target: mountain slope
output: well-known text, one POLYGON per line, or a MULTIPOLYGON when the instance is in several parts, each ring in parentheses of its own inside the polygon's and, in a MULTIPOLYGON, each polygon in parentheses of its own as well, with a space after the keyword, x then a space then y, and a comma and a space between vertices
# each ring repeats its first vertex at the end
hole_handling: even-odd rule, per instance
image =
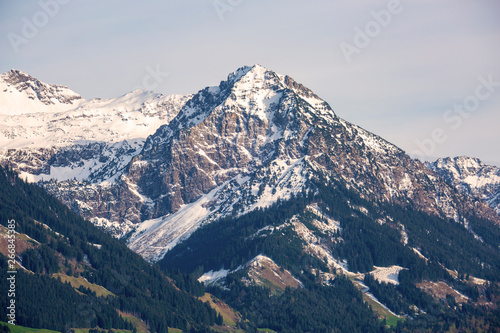
POLYGON ((142 149, 145 139, 161 125, 170 121, 191 96, 176 95, 166 96, 157 93, 137 90, 116 98, 108 99, 94 99, 86 101, 68 88, 44 83, 17 69, 0 75, 0 104, 0 163, 11 167, 22 173, 24 178, 33 182, 53 179, 61 181, 72 179, 88 181, 92 183, 114 182, 115 178, 120 176, 130 159, 142 149))
POLYGON ((48 148, 52 146, 64 146, 80 141, 103 141, 109 143, 135 139, 144 139, 151 134, 162 124, 167 123, 174 117, 190 96, 175 95, 167 96, 149 91, 135 90, 117 98, 105 99, 96 98, 88 101, 66 87, 44 83, 26 73, 16 70, 11 71, 0 75, 0 145, 4 148, 24 148, 28 147, 43 148, 48 148))
POLYGON ((500 168, 484 164, 479 159, 466 156, 451 158, 442 158, 426 165, 444 180, 444 181, 458 189, 461 192, 467 195, 484 201, 500 215, 500 168))
POLYGON ((242 314, 241 328, 249 332, 265 326, 279 332, 326 331, 379 331, 383 328, 368 304, 375 309, 379 318, 410 331, 426 330, 441 331, 453 330, 453 325, 469 331, 487 330, 498 323, 500 217, 485 203, 466 196, 420 162, 412 159, 396 146, 365 130, 340 118, 325 101, 294 80, 257 65, 237 69, 216 87, 208 87, 189 97, 175 116, 142 141, 115 142, 113 134, 107 142, 83 142, 55 148, 11 150, 4 161, 40 182, 45 189, 100 227, 126 240, 128 246, 150 262, 158 261, 164 270, 210 283, 209 291, 242 314))
MULTIPOLYGON (((21 173, 22 178, 32 182, 55 181, 63 187, 64 181, 80 181, 83 189, 71 188, 87 199, 81 200, 73 196, 65 202, 77 212, 88 212, 92 205, 89 201, 89 193, 107 192, 108 185, 117 181, 132 158, 142 150, 145 139, 161 125, 170 121, 191 96, 167 95, 137 90, 116 98, 85 100, 65 87, 46 84, 16 69, 0 75, 0 86, 4 87, 0 92, 0 164, 8 166, 21 173), (84 190, 90 184, 91 191, 84 190)), ((121 220, 121 227, 100 218, 99 213, 82 214, 97 224, 101 221, 120 236, 132 227, 121 220)))
MULTIPOLYGON (((202 281, 215 281, 216 285, 209 290, 261 326, 269 327, 277 331, 297 332, 308 326, 318 332, 323 325, 315 321, 320 315, 303 314, 297 324, 292 309, 301 302, 297 299, 288 306, 289 298, 299 297, 320 299, 340 286, 346 289, 334 291, 341 300, 345 292, 355 285, 378 311, 380 318, 406 320, 404 325, 411 331, 417 331, 426 327, 434 331, 446 331, 452 323, 472 331, 494 326, 498 302, 498 277, 500 254, 497 247, 500 236, 500 230, 486 220, 473 221, 478 230, 485 228, 495 237, 487 241, 480 242, 462 225, 425 213, 388 204, 375 204, 361 198, 355 191, 347 189, 337 182, 319 182, 316 193, 302 194, 295 198, 239 217, 228 217, 200 228, 186 240, 167 252, 159 264, 167 269, 177 268, 185 272, 196 272, 202 281), (269 271, 264 268, 255 269, 253 263, 263 257, 271 258, 283 275, 288 273, 304 287, 290 285, 289 295, 277 292, 280 283, 269 282, 269 271), (446 304, 435 294, 428 295, 427 287, 435 282, 446 286, 450 292, 446 304), (452 300, 456 298, 468 298, 469 303, 458 308, 461 314, 455 312, 452 300), (345 284, 342 277, 348 277, 354 285, 345 284), (273 312, 266 310, 270 303, 275 307, 273 312), (404 231, 409 238, 401 237, 404 231), (260 307, 251 304, 267 304, 260 307), (474 323, 473 316, 480 319, 474 323), (493 282, 474 278, 479 277, 493 282), (497 295, 489 298, 484 295, 497 295)), ((329 320, 342 320, 344 315, 342 306, 337 305, 337 314, 328 314, 329 320)), ((346 331, 360 330, 361 322, 346 331)), ((316 303, 299 306, 315 309, 316 303)), ((353 305, 352 315, 362 310, 353 305)), ((315 311, 326 315, 326 310, 320 308, 315 311)), ((351 321, 346 317, 342 324, 347 324, 351 321)), ((273 276, 280 281, 280 272, 273 276)))
POLYGON ((12 70, 0 75, 0 115, 7 115, 12 116, 31 113, 50 112, 64 111, 78 106, 83 100, 81 96, 64 86, 49 84, 44 83, 19 70, 12 70))
MULTIPOLYGON (((0 217, 2 225, 2 241, 4 228, 10 220, 16 220, 16 261, 22 265, 17 265, 16 284, 16 323, 35 328, 47 328, 65 332, 72 328, 98 327, 105 328, 132 329, 131 325, 124 321, 117 310, 133 314, 145 321, 152 331, 167 332, 168 326, 182 329, 206 327, 215 323, 216 313, 192 295, 178 289, 169 278, 131 251, 121 242, 104 233, 71 211, 56 199, 48 195, 39 186, 24 183, 16 174, 0 167, 0 217), (61 276, 65 280, 82 283, 87 287, 74 288, 60 281, 61 276)), ((7 279, 7 244, 1 241, 0 258, 2 280, 7 279)), ((0 303, 6 309, 9 299, 1 296, 0 303)), ((2 283, 2 293, 7 296, 7 284, 2 283)), ((5 321, 5 310, 0 320, 5 321)), ((198 287, 201 294, 203 289, 198 287)))
POLYGON ((146 219, 129 238, 130 247, 149 260, 156 260, 200 225, 230 214, 240 215, 309 189, 306 183, 324 173, 330 179, 342 180, 364 197, 376 201, 395 203, 404 206, 413 206, 420 210, 461 222, 464 215, 473 214, 491 217, 492 213, 484 206, 474 206, 431 172, 421 163, 410 158, 403 151, 379 137, 339 118, 327 104, 309 90, 286 76, 281 76, 260 66, 244 67, 233 73, 217 87, 206 88, 195 95, 169 124, 161 127, 146 141, 143 151, 132 159, 124 180, 127 186, 141 195, 134 205, 140 208, 142 218, 146 219))
POLYGON ((44 180, 44 187, 92 222, 120 237, 127 234, 130 247, 151 261, 156 261, 181 240, 186 238, 201 225, 229 215, 241 215, 311 189, 308 184, 320 176, 341 181, 367 199, 409 207, 461 223, 467 223, 465 216, 476 215, 500 224, 499 217, 484 204, 472 202, 443 181, 421 163, 410 158, 403 151, 379 137, 338 117, 326 102, 288 76, 280 75, 261 66, 239 68, 217 87, 208 87, 166 108, 165 97, 152 93, 133 92, 115 100, 85 102, 71 112, 82 116, 53 118, 54 128, 85 124, 89 117, 90 134, 107 141, 103 143, 74 143, 64 148, 26 148, 4 152, 2 162, 22 172, 25 177, 34 181, 44 180), (156 117, 164 117, 165 123, 146 139, 131 140, 131 134, 142 132, 141 118, 152 104, 156 117), (108 121, 116 112, 121 125, 132 119, 130 133, 108 121), (99 129, 95 124, 102 120, 105 126, 99 129), (125 137, 128 141, 114 143, 125 137))

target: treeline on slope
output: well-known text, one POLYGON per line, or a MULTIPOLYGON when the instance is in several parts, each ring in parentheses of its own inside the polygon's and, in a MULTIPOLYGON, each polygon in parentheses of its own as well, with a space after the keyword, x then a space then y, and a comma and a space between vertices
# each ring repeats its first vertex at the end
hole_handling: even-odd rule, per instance
POLYGON ((473 234, 462 225, 452 220, 443 219, 411 208, 403 209, 397 206, 386 205, 382 208, 397 221, 405 226, 406 232, 410 235, 408 245, 420 249, 420 252, 432 262, 444 265, 448 269, 457 270, 459 274, 467 274, 493 281, 500 281, 500 252, 498 248, 500 241, 499 228, 489 221, 475 217, 468 217, 476 228, 485 241, 476 240, 473 234))
POLYGON ((303 241, 297 237, 291 225, 282 226, 290 218, 297 215, 304 224, 324 239, 329 245, 333 254, 340 260, 347 259, 349 270, 355 272, 367 272, 372 270, 374 265, 383 267, 394 265, 411 268, 410 277, 412 281, 445 279, 450 276, 441 265, 480 277, 494 279, 500 262, 499 253, 490 246, 475 240, 472 234, 459 224, 398 206, 384 205, 376 205, 359 197, 355 192, 347 189, 339 182, 327 183, 319 180, 315 185, 318 189, 315 194, 304 192, 286 201, 280 201, 265 209, 259 209, 239 217, 227 217, 198 229, 192 236, 167 253, 160 263, 161 268, 176 268, 189 273, 196 271, 200 274, 209 270, 234 269, 250 260, 259 254, 270 256, 282 266, 294 272, 310 267, 327 270, 324 262, 303 253, 303 241), (332 237, 322 233, 309 223, 305 207, 314 202, 325 212, 341 224, 342 232, 332 237), (400 230, 396 223, 404 225, 410 237, 409 245, 422 249, 425 254, 430 253, 431 261, 427 263, 416 255, 410 246, 402 244, 400 230), (442 239, 449 239, 457 242, 455 252, 449 244, 425 238, 428 230, 442 239), (381 218, 385 219, 388 214, 394 217, 395 223, 380 224, 374 221, 381 218), (369 213, 365 214, 352 207, 363 207, 369 213), (281 230, 277 232, 264 227, 276 227, 281 225, 281 230), (480 263, 467 258, 480 258, 480 263), (492 268, 483 269, 483 262, 492 268), (340 236, 343 241, 335 241, 340 236))
POLYGON ((242 283, 243 271, 228 275, 225 288, 212 287, 208 290, 219 298, 223 299, 231 306, 240 311, 249 321, 242 324, 246 332, 257 332, 256 327, 266 327, 278 332, 326 332, 359 332, 385 332, 384 328, 369 307, 363 301, 361 293, 346 277, 339 276, 332 280, 330 286, 323 286, 316 283, 316 277, 309 273, 305 272, 299 276, 305 287, 296 289, 288 288, 281 294, 271 296, 271 291, 266 287, 246 286, 242 283))
MULTIPOLYGON (((398 326, 396 331, 422 331, 429 330, 435 332, 446 332, 455 330, 467 332, 482 331, 487 332, 500 326, 500 302, 493 297, 487 297, 487 301, 493 303, 494 307, 474 304, 479 294, 476 286, 472 286, 459 280, 447 281, 451 286, 467 295, 472 295, 471 302, 463 303, 458 307, 454 297, 447 295, 446 299, 437 302, 428 294, 419 289, 407 279, 403 278, 399 285, 395 285, 377 281, 371 274, 365 274, 364 283, 370 288, 370 292, 381 302, 394 312, 401 315, 411 314, 413 320, 408 320, 398 326), (414 312, 413 305, 418 307, 426 312, 414 312)), ((497 285, 493 283, 486 290, 486 296, 491 292, 498 295, 497 285)))
MULTIPOLYGON (((415 286, 417 282, 442 280, 474 301, 479 297, 478 288, 451 276, 445 268, 457 269, 462 278, 469 275, 485 278, 493 282, 486 292, 491 289, 493 293, 499 277, 500 254, 488 243, 479 241, 461 224, 398 205, 381 204, 377 206, 359 197, 339 184, 338 191, 332 191, 331 186, 324 186, 319 192, 322 208, 330 213, 333 218, 339 220, 343 229, 341 235, 345 242, 333 247, 333 252, 341 258, 347 257, 350 271, 354 270, 353 265, 361 272, 359 264, 366 260, 364 272, 370 271, 369 260, 375 265, 380 266, 399 265, 408 269, 399 272, 399 285, 379 283, 370 275, 366 275, 365 282, 375 296, 392 310, 400 314, 411 314, 414 318, 410 321, 405 321, 403 329, 418 330, 430 327, 435 331, 446 331, 451 327, 458 327, 473 330, 495 327, 500 312, 484 306, 465 304, 457 311, 436 301, 432 297, 415 286), (374 221, 391 216, 395 223, 402 223, 409 237, 408 246, 401 243, 401 235, 397 225, 389 223, 381 225, 374 221), (359 206, 367 209, 368 214, 349 211, 349 207, 359 206), (429 258, 428 263, 413 252, 412 247, 419 248, 423 254, 429 258), (356 251, 348 249, 357 249, 367 257, 356 256, 356 251), (416 312, 412 305, 426 312, 423 314, 416 312), (342 197, 347 198, 350 206, 346 204, 342 197)), ((498 233, 497 227, 488 221, 477 218, 470 217, 469 221, 494 235, 498 233)), ((325 183, 319 183, 320 189, 325 183)))
MULTIPOLYGON (((71 327, 94 327, 98 326, 106 329, 117 328, 133 330, 133 326, 120 317, 110 301, 99 297, 90 297, 79 294, 73 289, 69 283, 63 283, 47 275, 35 275, 18 270, 15 277, 16 324, 28 327, 39 328, 48 328, 68 333, 71 327)), ((9 277, 6 257, 0 254, 0 278, 4 281, 9 277)), ((7 306, 8 297, 2 297, 0 301, 4 310, 7 306)), ((7 296, 7 284, 2 284, 2 295, 7 296)))
POLYGON ((228 276, 227 289, 213 288, 209 290, 242 313, 247 320, 239 324, 247 332, 257 332, 257 327, 267 327, 280 332, 330 332, 332 327, 344 332, 378 332, 384 330, 372 312, 362 300, 361 294, 350 281, 340 277, 333 282, 333 287, 326 287, 315 283, 318 278, 307 272, 311 268, 317 268, 327 272, 328 268, 324 262, 303 252, 303 241, 294 233, 291 225, 280 229, 276 232, 261 229, 268 226, 279 226, 296 214, 302 212, 313 197, 311 194, 304 193, 287 201, 280 201, 268 209, 259 209, 236 219, 227 218, 205 226, 197 231, 187 240, 168 252, 160 264, 165 269, 174 269, 200 276, 203 272, 222 268, 235 269, 261 253, 272 258, 304 283, 305 288, 288 289, 282 294, 270 296, 272 292, 267 288, 245 286, 241 281, 245 270, 241 270, 228 276), (261 236, 265 233, 265 237, 254 237, 258 231, 261 236))
MULTIPOLYGON (((473 235, 460 224, 407 208, 394 205, 370 202, 359 197, 357 193, 348 189, 341 182, 327 182, 323 179, 315 184, 317 192, 304 192, 286 201, 280 201, 266 209, 260 209, 236 218, 229 217, 200 228, 191 237, 168 252, 160 263, 163 268, 176 269, 199 276, 204 272, 223 268, 233 270, 259 254, 266 254, 301 280, 303 276, 302 271, 312 268, 328 271, 324 262, 303 253, 303 241, 297 237, 291 225, 282 225, 294 215, 328 245, 335 256, 341 260, 346 258, 350 271, 367 272, 373 270, 373 265, 382 266, 398 265, 408 269, 400 272, 400 284, 397 288, 394 299, 384 299, 398 311, 413 313, 409 305, 414 304, 423 310, 437 315, 441 308, 431 297, 417 288, 414 284, 423 280, 456 282, 441 264, 464 273, 497 281, 500 261, 498 253, 491 245, 476 240, 473 235), (309 223, 305 207, 314 202, 331 217, 340 222, 342 229, 341 233, 332 236, 326 235, 309 223), (410 239, 408 245, 402 243, 399 223, 405 227, 410 239), (412 247, 419 248, 431 260, 427 262, 413 251, 412 247), (389 215, 395 220, 382 224, 376 223, 380 219, 385 219, 389 215), (268 227, 282 226, 278 231, 268 227), (434 237, 426 238, 428 230, 434 237), (364 207, 366 213, 355 207, 364 207)), ((244 312, 244 306, 225 294, 225 300, 244 312)), ((440 323, 431 316, 412 323, 440 323)), ((462 292, 470 296, 477 294, 477 290, 463 288, 462 292)), ((473 221, 488 229, 488 221, 473 221)), ((451 316, 443 319, 450 325, 453 320, 451 316)), ((485 311, 482 315, 487 317, 490 312, 485 311)), ((260 312, 253 315, 261 316, 260 312)), ((264 296, 258 302, 263 302, 264 296)))
POLYGON ((222 268, 233 269, 244 264, 259 254, 267 255, 278 261, 292 271, 300 271, 303 262, 314 262, 321 267, 325 266, 323 262, 302 252, 302 241, 294 234, 290 228, 279 230, 287 235, 275 233, 269 233, 269 237, 252 237, 261 229, 268 226, 279 226, 296 214, 300 213, 311 201, 312 195, 303 193, 286 201, 279 201, 269 208, 256 210, 237 218, 229 217, 221 219, 215 223, 208 224, 199 229, 186 240, 169 251, 159 263, 160 267, 167 269, 177 269, 189 273, 196 272, 201 273, 211 270, 218 270, 222 268))
MULTIPOLYGON (((408 269, 399 272, 399 285, 379 283, 369 274, 365 275, 365 283, 376 298, 398 314, 411 314, 414 318, 395 330, 422 330, 431 327, 433 331, 446 331, 452 327, 474 331, 478 329, 488 330, 498 324, 500 311, 483 306, 464 304, 456 311, 441 302, 436 302, 432 297, 416 287, 416 283, 425 280, 435 281, 442 280, 469 297, 474 301, 479 295, 478 288, 453 277, 448 272, 441 264, 448 268, 457 269, 462 277, 469 274, 485 278, 491 281, 498 281, 500 259, 499 254, 488 242, 480 242, 461 224, 398 205, 381 204, 377 207, 372 203, 363 199, 339 184, 338 191, 332 191, 330 186, 323 187, 323 183, 319 183, 322 208, 330 213, 332 217, 341 222, 344 243, 332 249, 340 258, 348 257, 349 269, 367 272, 371 270, 369 259, 375 265, 380 266, 399 265, 408 269), (374 221, 387 217, 391 216, 395 222, 404 225, 409 238, 408 246, 402 245, 400 232, 394 224, 388 223, 381 225, 374 221), (419 248, 431 260, 427 262, 416 256, 411 247, 419 248), (365 207, 368 211, 368 215, 348 209, 355 206, 365 207), (426 314, 415 313, 414 304, 426 314), (360 255, 353 249, 357 249, 358 253, 364 253, 365 259, 360 255), (349 204, 339 198, 347 198, 349 204), (366 260, 365 267, 360 266, 366 260), (425 237, 430 234, 434 237, 425 237)), ((490 232, 490 240, 495 239, 492 235, 498 235, 498 229, 491 222, 469 216, 469 221, 480 231, 490 232)), ((486 290, 494 289, 495 282, 486 290)))
MULTIPOLYGON (((464 274, 469 274, 498 282, 500 269, 500 252, 493 246, 498 246, 500 237, 496 237, 495 245, 479 241, 461 224, 413 209, 411 206, 405 207, 383 203, 376 204, 361 198, 354 192, 348 189, 341 183, 327 185, 323 182, 318 182, 319 196, 323 206, 335 220, 339 220, 343 229, 341 237, 346 241, 336 249, 338 256, 347 259, 351 271, 367 272, 371 270, 373 265, 379 266, 398 265, 409 268, 409 264, 423 266, 415 270, 411 274, 421 271, 424 276, 414 276, 415 280, 429 279, 434 280, 444 278, 442 270, 437 267, 441 264, 450 269, 455 269, 464 274), (387 215, 393 218, 395 223, 401 223, 409 236, 408 246, 404 246, 401 242, 401 233, 393 223, 380 224, 376 223, 376 219, 385 219, 387 215), (417 264, 412 248, 417 248, 432 262, 426 265, 417 264), (365 207, 368 211, 367 215, 360 212, 353 212, 352 206, 365 207)), ((478 218, 468 218, 476 224, 479 230, 492 235, 499 235, 498 227, 494 226, 491 222, 478 218)))
MULTIPOLYGON (((16 219, 16 231, 28 235, 41 244, 24 253, 22 257, 24 263, 37 274, 32 275, 19 272, 17 303, 19 307, 18 324, 33 327, 64 330, 78 312, 78 304, 91 304, 86 310, 95 321, 106 326, 113 325, 117 328, 128 328, 128 324, 116 316, 116 309, 136 314, 150 325, 152 331, 167 332, 169 326, 184 329, 205 330, 209 326, 223 320, 215 311, 188 293, 178 290, 158 267, 149 265, 138 255, 129 250, 124 243, 106 234, 68 209, 66 206, 37 186, 23 182, 14 172, 0 167, 0 220, 2 225, 7 225, 7 220, 16 219), (85 261, 89 263, 81 274, 90 282, 101 285, 117 296, 104 298, 91 295, 81 296, 66 284, 39 273, 49 274, 58 271, 56 263, 59 259, 85 261), (47 316, 47 310, 53 308, 61 311, 53 317, 47 316), (49 295, 58 295, 57 300, 49 295), (59 302, 59 306, 54 306, 54 302, 59 302)), ((4 308, 7 297, 0 297, 0 305, 4 308)), ((72 273, 71 267, 65 267, 66 273, 72 273)))

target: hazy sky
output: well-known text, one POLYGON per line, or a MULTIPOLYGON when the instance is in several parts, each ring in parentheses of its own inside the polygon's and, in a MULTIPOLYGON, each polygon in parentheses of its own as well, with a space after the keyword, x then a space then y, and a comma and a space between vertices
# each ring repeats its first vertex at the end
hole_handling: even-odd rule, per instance
POLYGON ((385 1, 371 0, 327 1, 265 0, 95 1, 60 0, 18 1, 0 0, 0 73, 15 68, 25 71, 45 82, 66 85, 87 99, 95 97, 115 97, 141 86, 166 94, 194 93, 208 85, 216 85, 231 72, 242 66, 258 63, 281 74, 287 74, 310 88, 331 105, 338 115, 381 136, 415 156, 420 153, 427 159, 460 155, 476 156, 489 163, 500 165, 500 0, 385 1), (155 78, 150 72, 159 71, 155 78))

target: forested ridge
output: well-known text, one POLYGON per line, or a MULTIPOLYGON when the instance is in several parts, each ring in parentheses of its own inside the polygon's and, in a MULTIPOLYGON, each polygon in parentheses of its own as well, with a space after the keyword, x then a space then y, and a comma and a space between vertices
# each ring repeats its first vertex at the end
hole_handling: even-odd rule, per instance
MULTIPOLYGON (((332 328, 340 332, 420 331, 445 331, 453 327, 466 331, 491 331, 500 326, 498 275, 500 262, 499 250, 494 247, 499 231, 486 220, 470 217, 470 224, 482 242, 460 224, 400 206, 367 201, 345 187, 342 182, 321 180, 313 184, 315 190, 305 191, 291 198, 241 216, 229 216, 199 229, 189 238, 170 251, 158 265, 151 265, 127 248, 123 242, 109 236, 72 212, 68 208, 36 186, 22 181, 10 170, 0 169, 0 218, 4 227, 8 220, 16 219, 16 231, 31 236, 33 245, 21 254, 22 264, 34 274, 19 270, 17 277, 16 311, 18 324, 30 327, 52 329, 66 332, 75 327, 88 327, 134 329, 131 323, 119 316, 117 310, 133 314, 145 321, 153 332, 167 332, 169 326, 188 331, 210 331, 210 326, 223 323, 221 316, 194 296, 202 296, 206 289, 195 280, 204 272, 225 268, 233 271, 220 286, 212 285, 207 289, 242 314, 243 320, 237 325, 247 332, 257 332, 258 327, 267 327, 280 332, 331 332, 332 328), (363 281, 370 292, 391 310, 405 318, 397 326, 387 327, 364 301, 360 290, 346 277, 338 274, 325 284, 316 272, 329 270, 325 261, 304 251, 305 243, 288 221, 294 217, 314 233, 339 261, 346 260, 350 271, 365 273, 377 266, 397 265, 406 268, 399 273, 399 285, 380 283, 367 273, 363 281), (243 282, 247 272, 244 265, 260 253, 269 257, 301 281, 302 287, 273 292, 266 286, 249 285, 243 282), (452 298, 437 300, 415 286, 423 281, 443 281, 470 298, 470 302, 457 306, 452 298), (53 272, 84 278, 90 283, 104 287, 115 296, 102 297, 83 287, 78 290, 52 276, 53 272), (316 227, 312 221, 314 217, 306 208, 312 204, 340 223, 341 230, 329 235, 316 227), (494 282, 481 289, 466 283, 469 274, 494 282), (401 225, 408 234, 408 244, 401 242, 401 225), (493 306, 480 306, 473 302, 481 298, 493 306), (417 247, 428 261, 418 256, 412 249, 417 247), (457 270, 458 278, 451 275, 447 268, 457 270), (376 222, 385 218, 386 223, 376 222)), ((0 279, 6 279, 6 258, 1 256, 0 279)), ((0 297, 0 306, 6 307, 7 297, 0 297)), ((0 293, 7 294, 6 285, 2 283, 0 293)))
POLYGON ((250 322, 282 332, 302 332, 306 326, 318 332, 325 331, 339 320, 346 325, 340 331, 369 331, 366 327, 381 329, 368 313, 363 302, 353 301, 361 295, 349 280, 339 276, 327 286, 318 286, 318 277, 308 272, 315 270, 328 271, 325 262, 305 252, 304 243, 287 220, 296 217, 327 245, 339 261, 346 260, 350 271, 367 273, 377 266, 397 265, 406 268, 400 272, 398 286, 378 282, 367 274, 364 282, 380 300, 396 313, 408 318, 393 330, 419 330, 427 327, 442 332, 453 326, 468 330, 491 329, 499 324, 497 305, 486 307, 473 303, 481 293, 494 303, 498 303, 497 285, 500 269, 500 253, 492 244, 499 239, 497 227, 486 220, 470 218, 479 235, 486 233, 484 242, 479 241, 461 224, 407 208, 385 203, 373 203, 362 198, 339 182, 327 182, 323 180, 315 184, 317 191, 304 192, 286 201, 280 201, 265 209, 260 209, 239 217, 229 217, 203 227, 168 253, 160 263, 163 268, 174 268, 199 276, 204 272, 223 268, 232 270, 221 288, 215 285, 209 290, 246 315, 250 322), (288 270, 304 284, 304 288, 288 289, 283 295, 275 295, 265 287, 249 286, 241 282, 247 272, 240 267, 260 253, 270 257, 281 267, 288 270), (471 298, 471 303, 462 305, 455 310, 451 304, 442 303, 415 286, 421 281, 442 281, 471 298), (332 218, 340 222, 341 231, 333 235, 324 233, 312 224, 310 213, 303 209, 312 204, 317 205, 332 218), (468 275, 484 278, 492 282, 488 288, 481 289, 465 282, 468 275), (332 305, 329 297, 334 294, 337 299, 352 299, 347 309, 342 302, 332 305), (402 225, 409 236, 408 244, 404 244, 401 239, 402 225), (418 256, 412 248, 419 248, 428 261, 418 256), (298 319, 295 309, 301 309, 305 317, 298 319), (451 275, 447 269, 457 269, 458 278, 451 275), (363 212, 352 207, 364 207, 363 212), (380 219, 386 219, 385 223, 379 223, 380 219), (350 326, 351 321, 359 326, 350 326), (337 310, 331 313, 332 306, 337 310))
MULTIPOLYGON (((113 238, 80 217, 36 185, 24 183, 14 172, 0 167, 0 221, 5 227, 8 220, 16 220, 16 232, 29 235, 33 240, 34 247, 21 253, 23 265, 36 274, 26 273, 20 268, 17 273, 16 314, 17 324, 37 328, 44 328, 66 331, 74 327, 89 327, 133 329, 132 325, 119 316, 117 310, 132 313, 146 322, 154 332, 167 332, 169 326, 194 331, 206 331, 207 327, 222 321, 216 312, 189 293, 179 290, 157 266, 151 266, 138 255, 129 250, 123 242, 113 238), (100 297, 91 292, 84 293, 76 291, 69 285, 49 275, 57 272, 84 277, 90 282, 104 287, 116 296, 100 297)), ((4 281, 6 277, 6 257, 1 256, 0 278, 4 281)), ((6 309, 8 298, 1 296, 0 307, 6 309)), ((2 283, 0 294, 7 295, 6 284, 2 283)), ((6 321, 4 310, 0 320, 6 321)))

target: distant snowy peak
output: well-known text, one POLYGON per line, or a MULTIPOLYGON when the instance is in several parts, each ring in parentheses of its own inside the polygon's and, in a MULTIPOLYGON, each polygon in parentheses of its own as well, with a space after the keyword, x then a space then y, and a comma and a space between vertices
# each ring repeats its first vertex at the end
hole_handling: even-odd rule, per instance
POLYGON ((75 107, 84 101, 81 96, 68 88, 64 86, 44 83, 37 79, 21 71, 14 69, 0 75, 0 114, 13 115, 28 113, 63 111, 75 107))
POLYGON ((170 122, 193 95, 165 95, 151 91, 135 90, 119 97, 106 99, 97 98, 87 101, 66 87, 44 83, 19 70, 12 70, 0 76, 0 148, 46 148, 54 146, 59 147, 69 145, 81 140, 88 141, 117 142, 125 140, 144 140, 159 127, 170 122))
POLYGON ((490 207, 494 208, 499 215, 500 213, 500 168, 495 166, 487 165, 478 159, 466 156, 461 156, 452 158, 441 158, 431 163, 427 163, 427 167, 435 172, 447 183, 455 187, 462 192, 473 197, 486 201, 490 207))
POLYGON ((13 70, 0 76, 0 163, 5 164, 22 173, 23 178, 32 181, 50 180, 65 181, 71 179, 95 184, 114 183, 119 177, 131 159, 141 151, 146 138, 155 132, 157 128, 171 121, 192 95, 164 95, 150 91, 136 90, 115 98, 104 99, 96 97, 88 102, 66 87, 44 83, 21 71, 13 70))
POLYGON ((468 184, 471 189, 480 188, 489 185, 500 184, 500 168, 493 166, 484 164, 480 159, 466 156, 458 156, 460 157, 448 158, 441 158, 432 163, 428 163, 429 168, 440 173, 446 181, 453 182, 459 181, 464 184, 468 184))
POLYGON ((151 91, 148 91, 137 89, 118 97, 106 99, 100 98, 95 98, 87 102, 81 104, 76 110, 105 109, 110 109, 118 111, 140 111, 147 112, 148 109, 155 108, 166 105, 177 105, 185 103, 185 101, 191 97, 191 95, 165 95, 151 91))

